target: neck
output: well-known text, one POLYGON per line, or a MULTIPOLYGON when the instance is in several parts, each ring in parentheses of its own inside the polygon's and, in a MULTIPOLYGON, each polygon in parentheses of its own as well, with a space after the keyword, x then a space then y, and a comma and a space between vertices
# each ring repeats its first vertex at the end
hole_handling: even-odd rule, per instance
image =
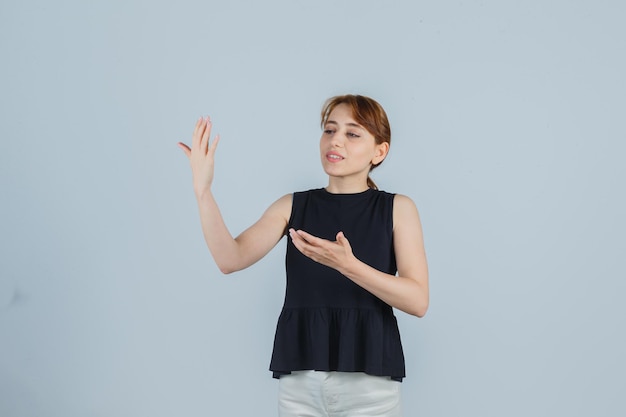
POLYGON ((358 180, 345 178, 329 177, 329 181, 328 185, 326 189, 329 193, 338 194, 352 194, 361 192, 365 191, 369 188, 367 184, 367 180, 358 180))

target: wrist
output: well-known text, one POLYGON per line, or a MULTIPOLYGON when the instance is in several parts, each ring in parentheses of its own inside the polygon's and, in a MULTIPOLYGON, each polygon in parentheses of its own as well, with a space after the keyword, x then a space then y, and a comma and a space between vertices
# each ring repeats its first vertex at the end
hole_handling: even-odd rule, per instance
POLYGON ((208 198, 212 198, 211 186, 205 187, 207 186, 200 188, 198 188, 194 187, 194 192, 198 201, 202 201, 208 198))
POLYGON ((343 275, 351 279, 358 276, 358 270, 362 267, 363 263, 357 258, 353 254, 349 259, 342 267, 339 272, 343 275))

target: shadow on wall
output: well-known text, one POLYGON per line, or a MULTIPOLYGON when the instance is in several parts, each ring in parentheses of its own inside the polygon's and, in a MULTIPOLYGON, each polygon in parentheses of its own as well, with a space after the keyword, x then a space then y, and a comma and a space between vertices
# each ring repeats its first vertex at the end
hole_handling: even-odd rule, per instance
POLYGON ((26 303, 27 299, 27 295, 18 288, 16 284, 10 285, 12 284, 4 285, 0 284, 0 313, 6 312, 12 308, 22 304, 26 303))

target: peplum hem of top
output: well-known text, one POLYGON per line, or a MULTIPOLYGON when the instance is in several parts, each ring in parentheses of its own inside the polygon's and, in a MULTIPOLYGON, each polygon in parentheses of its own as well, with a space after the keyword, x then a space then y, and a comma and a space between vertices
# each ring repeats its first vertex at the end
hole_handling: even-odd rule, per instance
POLYGON ((356 372, 362 372, 377 376, 387 376, 394 380, 401 381, 405 376, 404 357, 396 318, 391 307, 382 309, 372 308, 341 308, 325 307, 283 308, 278 320, 270 368, 275 378, 295 371, 306 370, 356 372))

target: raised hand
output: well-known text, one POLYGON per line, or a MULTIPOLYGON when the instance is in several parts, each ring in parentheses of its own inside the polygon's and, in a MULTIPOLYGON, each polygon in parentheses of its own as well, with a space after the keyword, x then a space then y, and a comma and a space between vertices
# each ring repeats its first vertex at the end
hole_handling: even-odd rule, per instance
POLYGON ((200 117, 197 122, 193 134, 191 148, 182 142, 178 142, 178 146, 184 151, 190 162, 192 171, 194 191, 197 195, 201 195, 205 192, 210 190, 214 175, 214 159, 215 153, 219 139, 219 135, 214 138, 210 143, 210 137, 212 124, 209 117, 204 118, 200 117))
POLYGON ((356 258, 353 253, 349 242, 342 232, 337 233, 335 242, 329 240, 316 237, 304 231, 300 230, 289 229, 289 234, 295 247, 306 256, 317 262, 337 270, 342 273, 345 269, 349 267, 351 262, 356 261, 356 258))

